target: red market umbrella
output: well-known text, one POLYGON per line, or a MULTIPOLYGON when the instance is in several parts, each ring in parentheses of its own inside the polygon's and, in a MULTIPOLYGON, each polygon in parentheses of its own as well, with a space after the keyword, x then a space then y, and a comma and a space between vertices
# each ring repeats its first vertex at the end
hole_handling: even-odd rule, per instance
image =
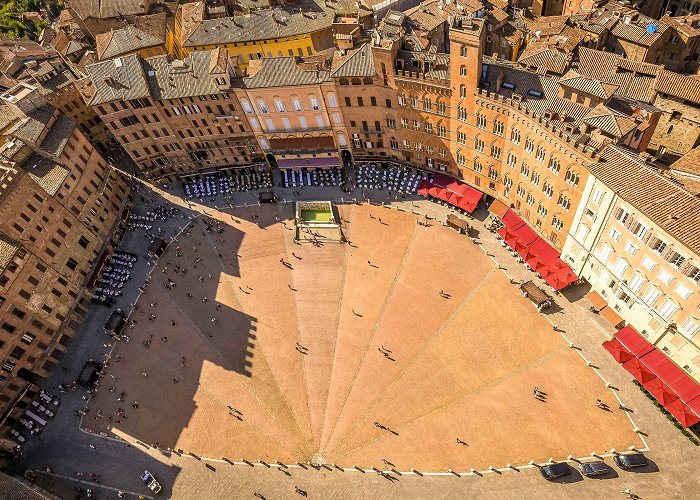
POLYGON ((623 367, 634 376, 636 380, 642 384, 646 383, 657 377, 643 365, 639 359, 635 357, 635 358, 623 363, 623 367))
POLYGON ((665 406, 678 399, 680 397, 658 378, 655 378, 643 384, 644 388, 652 394, 661 404, 665 406))
POLYGON ((634 355, 631 353, 615 339, 602 343, 603 347, 611 354, 618 363, 624 363, 634 358, 634 355))
POLYGON ((680 399, 676 399, 664 407, 686 428, 700 422, 700 418, 685 404, 680 399))

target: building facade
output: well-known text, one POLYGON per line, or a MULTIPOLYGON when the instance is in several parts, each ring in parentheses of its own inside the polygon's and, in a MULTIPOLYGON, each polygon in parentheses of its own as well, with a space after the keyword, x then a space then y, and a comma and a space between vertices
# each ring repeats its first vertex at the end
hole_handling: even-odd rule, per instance
POLYGON ((643 158, 627 150, 611 146, 602 155, 603 162, 593 166, 564 247, 563 257, 578 275, 585 278, 592 287, 621 318, 643 335, 696 380, 700 382, 700 346, 697 335, 700 330, 700 295, 697 288, 700 283, 700 236, 697 229, 700 218, 700 201, 695 195, 649 167, 643 158))
POLYGON ((18 417, 43 377, 58 364, 85 313, 89 297, 84 291, 102 254, 117 243, 113 235, 127 200, 128 189, 125 183, 107 164, 72 121, 47 102, 35 86, 19 84, 0 95, 0 164, 2 172, 0 239, 1 256, 0 263, 0 421, 18 417))
POLYGON ((136 54, 103 62, 87 67, 94 86, 89 102, 116 139, 129 154, 147 179, 175 181, 177 175, 210 169, 249 164, 262 158, 252 130, 231 83, 237 73, 224 49, 206 52, 195 52, 180 61, 167 56, 144 59, 136 54))

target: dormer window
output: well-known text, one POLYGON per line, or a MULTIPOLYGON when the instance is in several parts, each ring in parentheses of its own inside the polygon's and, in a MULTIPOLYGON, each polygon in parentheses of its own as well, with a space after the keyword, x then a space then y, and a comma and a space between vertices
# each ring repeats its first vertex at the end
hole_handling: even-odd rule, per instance
POLYGON ((504 88, 513 91, 511 90, 515 90, 516 86, 515 84, 505 81, 502 84, 502 88, 504 88))

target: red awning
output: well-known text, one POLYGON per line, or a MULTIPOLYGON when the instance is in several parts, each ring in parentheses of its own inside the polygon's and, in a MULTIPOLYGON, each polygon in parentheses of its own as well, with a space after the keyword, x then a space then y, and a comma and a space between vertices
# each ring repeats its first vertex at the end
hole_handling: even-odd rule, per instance
POLYGON ((508 210, 504 216, 501 219, 503 223, 509 230, 513 231, 522 226, 526 223, 512 210, 508 210))
POLYGON ((674 391, 670 390, 666 384, 659 378, 655 378, 642 385, 648 391, 664 406, 678 399, 679 397, 674 391))
POLYGON ((700 417, 694 412, 684 403, 679 398, 664 406, 664 407, 686 428, 700 422, 700 417))
POLYGON ((642 384, 644 384, 650 381, 656 377, 638 358, 633 358, 628 361, 623 363, 623 367, 629 372, 642 384))
POLYGON ((646 354, 654 350, 654 347, 630 326, 626 326, 617 332, 615 336, 628 350, 640 358, 646 354))
POLYGON ((312 157, 310 158, 296 158, 278 159, 277 162, 279 168, 296 168, 309 167, 313 168, 320 167, 335 167, 340 166, 340 159, 337 157, 312 157))
POLYGON ((667 357, 659 349, 655 349, 644 356, 640 360, 658 377, 685 402, 691 402, 700 396, 700 385, 685 372, 667 357))
POLYGON ((700 416, 700 397, 697 397, 692 400, 688 401, 686 401, 687 406, 697 415, 700 416))
POLYGON ((454 179, 451 177, 445 174, 440 173, 436 173, 433 177, 433 184, 434 184, 441 187, 445 187, 451 183, 454 179))
POLYGON ((524 224, 518 228, 513 230, 522 244, 526 245, 530 245, 536 241, 539 237, 535 231, 528 226, 529 225, 524 224))
POLYGON ((443 174, 436 174, 435 179, 433 183, 422 181, 417 192, 420 195, 426 197, 430 196, 447 202, 456 207, 471 213, 475 210, 483 194, 482 192, 466 184, 458 182, 443 174))
POLYGON ((634 355, 631 353, 615 339, 604 342, 602 345, 614 358, 618 363, 623 363, 628 361, 634 358, 634 355))
POLYGON ((531 249, 536 255, 544 260, 554 260, 559 257, 560 253, 550 245, 542 238, 539 238, 531 244, 531 249))
POLYGON ((427 197, 429 189, 432 185, 430 182, 423 180, 420 184, 417 190, 417 194, 421 196, 427 197))

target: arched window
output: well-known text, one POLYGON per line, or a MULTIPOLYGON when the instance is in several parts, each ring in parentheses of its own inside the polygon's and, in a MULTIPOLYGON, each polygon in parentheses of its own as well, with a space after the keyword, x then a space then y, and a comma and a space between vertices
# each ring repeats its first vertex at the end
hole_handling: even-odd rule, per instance
POLYGON ((466 66, 462 65, 460 67, 460 76, 462 77, 466 77, 467 75, 467 71, 466 66))
POLYGON ((275 107, 278 112, 286 112, 286 108, 284 103, 278 96, 274 96, 274 99, 273 97, 275 107))
POLYGON ((461 98, 465 98, 466 96, 466 86, 462 84, 460 87, 459 94, 461 98))
POLYGON ((315 110, 319 110, 320 108, 320 103, 318 99, 315 95, 311 94, 310 96, 309 94, 309 102, 311 109, 315 110))
POLYGON ((337 107, 337 101, 335 95, 332 93, 328 93, 328 102, 330 107, 337 107))
POLYGON ((463 57, 467 57, 467 50, 468 52, 467 46, 463 45, 460 48, 460 56, 463 57))
POLYGON ((265 101, 261 98, 257 98, 256 102, 259 110, 262 113, 268 113, 269 109, 265 101))
POLYGON ((349 80, 346 78, 340 78, 339 82, 341 86, 342 85, 349 85, 349 80))
POLYGON ((354 85, 361 85, 361 80, 358 78, 352 78, 351 82, 353 86, 354 85))
POLYGON ((295 95, 291 96, 292 108, 295 111, 303 111, 303 105, 301 100, 295 95))

